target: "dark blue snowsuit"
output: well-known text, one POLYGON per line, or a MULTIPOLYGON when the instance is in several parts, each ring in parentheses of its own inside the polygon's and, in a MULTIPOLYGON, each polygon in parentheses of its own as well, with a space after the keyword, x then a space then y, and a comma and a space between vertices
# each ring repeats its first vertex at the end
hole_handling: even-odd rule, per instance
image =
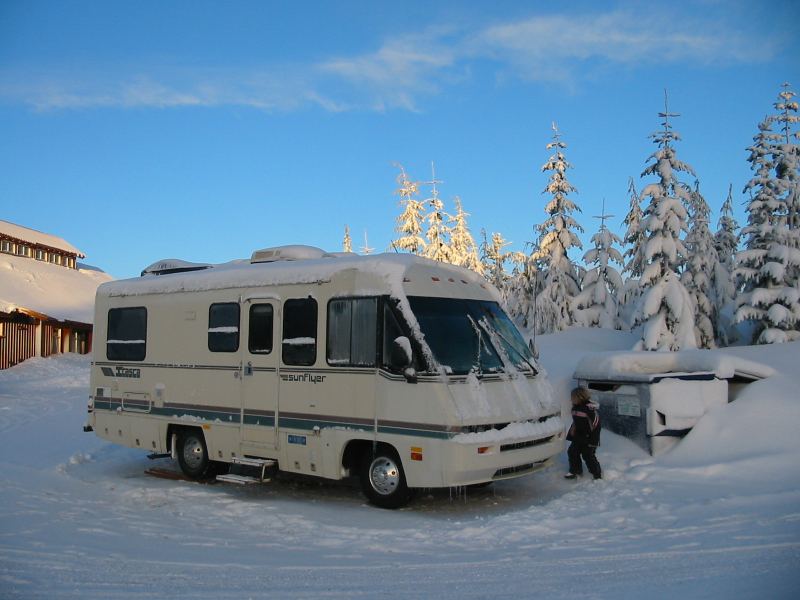
POLYGON ((568 450, 569 466, 569 472, 576 475, 581 475, 583 470, 581 460, 585 462, 588 470, 596 480, 602 477, 602 473, 600 465, 595 455, 600 439, 601 424, 597 405, 591 402, 585 402, 573 406, 572 411, 573 422, 567 434, 567 440, 572 442, 568 450))

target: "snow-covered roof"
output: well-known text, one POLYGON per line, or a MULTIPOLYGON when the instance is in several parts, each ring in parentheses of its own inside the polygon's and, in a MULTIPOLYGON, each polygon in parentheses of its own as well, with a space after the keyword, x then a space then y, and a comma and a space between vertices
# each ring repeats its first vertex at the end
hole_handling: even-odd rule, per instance
POLYGON ((81 258, 85 258, 85 254, 62 238, 2 220, 0 220, 0 233, 1 233, 13 238, 34 244, 42 245, 76 255, 81 258))
POLYGON ((218 265, 203 270, 163 275, 147 275, 137 278, 110 282, 101 286, 99 294, 107 296, 119 296, 198 291, 218 289, 247 288, 282 285, 316 283, 329 281, 337 274, 350 271, 366 276, 372 281, 380 283, 380 289, 370 291, 386 290, 399 295, 402 289, 414 288, 416 284, 442 282, 443 294, 446 285, 466 297, 470 294, 477 297, 494 297, 495 293, 485 279, 470 270, 408 254, 386 253, 366 256, 353 255, 343 256, 326 255, 322 258, 253 263, 246 260, 238 260, 218 265))
POLYGON ((57 319, 89 323, 93 323, 94 301, 96 289, 101 283, 111 280, 111 276, 102 271, 90 269, 73 269, 27 258, 10 255, 0 254, 0 312, 11 312, 17 309, 28 309, 57 319))
POLYGON ((667 376, 682 377, 701 374, 710 374, 719 379, 732 379, 738 377, 753 379, 767 378, 776 372, 773 368, 756 362, 735 356, 702 350, 687 350, 678 352, 610 352, 596 353, 586 356, 577 364, 573 377, 579 380, 588 380, 610 382, 643 382, 667 376))

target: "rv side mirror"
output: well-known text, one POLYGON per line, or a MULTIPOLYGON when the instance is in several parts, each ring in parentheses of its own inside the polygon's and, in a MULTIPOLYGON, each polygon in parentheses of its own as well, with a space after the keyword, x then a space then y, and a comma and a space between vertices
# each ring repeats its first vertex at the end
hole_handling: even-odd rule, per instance
POLYGON ((390 364, 393 368, 401 369, 405 369, 411 366, 413 359, 410 341, 406 336, 401 336, 394 339, 391 347, 390 364))

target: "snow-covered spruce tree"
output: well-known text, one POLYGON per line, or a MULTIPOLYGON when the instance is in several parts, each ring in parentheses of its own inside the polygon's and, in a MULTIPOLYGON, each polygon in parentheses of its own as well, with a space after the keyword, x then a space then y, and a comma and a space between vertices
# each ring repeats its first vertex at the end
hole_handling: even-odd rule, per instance
POLYGON ((505 286, 508 276, 505 270, 505 264, 513 254, 504 250, 510 244, 499 232, 492 233, 491 241, 487 240, 486 231, 482 229, 482 235, 483 241, 481 245, 482 256, 482 260, 484 268, 484 277, 502 292, 505 286))
POLYGON ((681 276, 681 280, 692 297, 695 309, 695 335, 698 348, 715 348, 715 324, 717 320, 714 304, 711 299, 713 295, 712 283, 719 261, 714 244, 714 239, 709 229, 710 209, 699 189, 699 182, 695 180, 695 187, 690 196, 690 228, 685 240, 688 256, 686 267, 681 276))
POLYGON ((575 297, 576 313, 576 320, 581 326, 619 329, 619 312, 618 299, 624 284, 619 273, 610 263, 623 264, 623 256, 613 245, 622 245, 622 240, 605 226, 605 220, 611 216, 603 214, 598 217, 601 221, 600 230, 591 237, 594 247, 584 254, 583 260, 586 264, 594 266, 586 271, 583 280, 583 290, 575 297))
POLYGON ((536 297, 536 328, 538 333, 547 333, 562 330, 574 323, 573 306, 574 297, 580 292, 580 277, 578 268, 568 256, 568 250, 574 247, 583 248, 576 231, 584 231, 571 215, 580 209, 567 195, 578 191, 567 181, 566 170, 573 167, 565 158, 563 151, 567 146, 561 139, 557 126, 553 123, 553 139, 545 148, 554 152, 542 167, 543 172, 551 171, 548 184, 542 193, 552 196, 545 208, 548 218, 536 228, 540 234, 537 250, 530 256, 539 266, 542 277, 542 290, 536 297))
POLYGON ((505 302, 505 307, 510 316, 516 320, 525 330, 532 327, 535 321, 535 300, 540 290, 538 286, 539 281, 536 263, 529 254, 522 252, 511 252, 509 258, 514 266, 506 285, 505 302))
POLYGON ((408 252, 419 255, 425 250, 426 244, 422 236, 422 225, 424 218, 424 203, 416 197, 418 193, 418 183, 410 180, 402 166, 399 166, 400 172, 397 178, 398 188, 394 193, 400 196, 400 204, 403 210, 401 214, 397 219, 396 231, 400 234, 399 238, 393 241, 391 245, 395 250, 408 252))
POLYGON ((693 300, 680 280, 677 270, 686 259, 687 251, 680 237, 682 232, 688 232, 686 204, 690 201, 690 188, 678 179, 677 172, 695 174, 692 168, 678 159, 672 144, 681 138, 672 128, 669 119, 679 115, 668 112, 665 99, 665 111, 658 115, 663 118, 663 129, 649 136, 659 148, 649 158, 650 163, 640 176, 656 175, 658 182, 647 185, 642 192, 642 198, 650 198, 641 223, 646 240, 644 251, 645 266, 640 280, 641 294, 634 316, 634 325, 643 325, 642 337, 635 348, 641 350, 656 350, 669 351, 696 347, 693 300))
POLYGON ((734 303, 737 286, 734 281, 735 255, 738 249, 739 237, 738 231, 739 227, 733 215, 732 196, 732 185, 730 185, 728 195, 721 208, 717 231, 714 235, 714 245, 718 258, 712 280, 712 301, 714 305, 714 313, 716 317, 714 324, 717 343, 722 346, 726 346, 735 341, 735 333, 732 328, 734 303))
MULTIPOLYGON (((778 117, 767 118, 759 124, 759 132, 754 138, 754 144, 748 148, 750 165, 755 175, 744 188, 752 196, 747 208, 748 222, 742 231, 746 248, 738 253, 736 274, 744 282, 744 293, 740 296, 735 318, 737 322, 749 321, 753 323, 752 343, 780 343, 800 338, 800 290, 796 275, 800 268, 800 250, 795 246, 797 230, 789 226, 792 192, 792 181, 797 182, 797 174, 787 173, 787 168, 797 164, 791 156, 791 120, 782 119, 778 117), (775 134, 770 126, 773 121, 781 122, 782 132, 775 134)), ((782 92, 781 101, 786 98, 782 92)))
POLYGON ((483 275, 484 271, 483 263, 480 260, 477 246, 467 224, 467 217, 470 215, 464 211, 459 197, 455 197, 456 213, 452 218, 450 230, 450 240, 451 262, 459 266, 463 266, 483 275))
POLYGON ((349 226, 345 224, 345 230, 343 242, 343 252, 352 252, 352 241, 350 233, 349 226))
MULTIPOLYGON (((777 113, 773 118, 779 133, 780 138, 774 149, 775 172, 781 197, 786 206, 788 233, 787 243, 791 248, 800 249, 800 146, 797 142, 800 137, 800 131, 794 131, 800 121, 798 113, 800 107, 795 99, 796 94, 790 88, 790 84, 784 82, 783 89, 774 105, 777 113)), ((797 285, 800 274, 797 268, 790 267, 790 276, 797 285)))
POLYGON ((451 262, 452 253, 450 247, 450 230, 448 224, 450 217, 444 210, 444 205, 438 195, 437 183, 442 183, 435 179, 434 167, 432 162, 432 179, 430 183, 431 187, 431 197, 425 200, 424 204, 430 208, 426 218, 428 228, 425 234, 428 243, 422 253, 424 257, 443 262, 451 262))
POLYGON ((644 243, 646 239, 645 232, 641 225, 643 214, 641 207, 641 199, 635 187, 633 177, 629 177, 628 189, 630 209, 622 223, 627 227, 623 240, 625 248, 623 273, 628 275, 624 282, 619 299, 619 311, 620 325, 627 330, 631 328, 634 314, 640 293, 639 280, 644 269, 644 243))

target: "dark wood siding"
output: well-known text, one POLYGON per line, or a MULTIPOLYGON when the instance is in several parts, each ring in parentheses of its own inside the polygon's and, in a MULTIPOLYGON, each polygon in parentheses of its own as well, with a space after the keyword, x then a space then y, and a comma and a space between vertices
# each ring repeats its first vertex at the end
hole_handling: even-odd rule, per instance
POLYGON ((0 369, 5 369, 15 365, 35 355, 36 345, 36 323, 33 318, 22 315, 4 318, 1 314, 0 320, 3 324, 3 335, 0 339, 0 369))

